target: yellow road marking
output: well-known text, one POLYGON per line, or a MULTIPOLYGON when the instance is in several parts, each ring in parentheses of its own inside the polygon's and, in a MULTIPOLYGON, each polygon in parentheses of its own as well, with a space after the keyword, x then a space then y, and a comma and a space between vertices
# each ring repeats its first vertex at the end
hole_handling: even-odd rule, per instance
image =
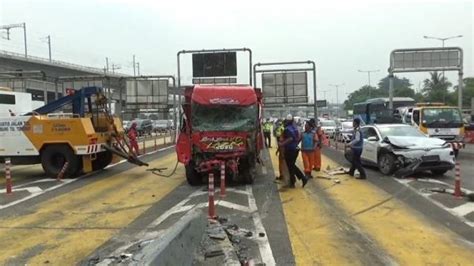
MULTIPOLYGON (((323 208, 321 203, 317 198, 312 196, 304 190, 300 188, 295 189, 281 190, 280 194, 292 248, 297 265, 313 265, 317 264, 326 265, 361 265, 353 256, 349 244, 340 239, 337 230, 337 222, 332 219, 328 213, 329 210, 323 208), (315 227, 322 224, 332 224, 335 226, 328 226, 317 228, 315 227)), ((276 149, 270 149, 272 164, 276 175, 278 168, 278 159, 275 153, 276 149)))
MULTIPOLYGON (((474 261, 474 249, 459 240, 458 236, 444 227, 429 220, 421 214, 411 208, 377 187, 366 181, 353 179, 345 176, 339 185, 333 186, 329 180, 317 180, 318 184, 322 184, 329 189, 325 190, 349 215, 361 213, 352 217, 363 231, 376 241, 394 258, 402 265, 472 265, 474 261), (375 207, 367 210, 371 206, 375 207)), ((333 169, 337 164, 323 155, 323 169, 330 165, 333 169)))
MULTIPOLYGON (((113 176, 108 177, 31 207, 29 214, 0 220, 0 264, 4 264, 16 257, 29 257, 28 264, 42 264, 46 261, 58 265, 69 265, 78 262, 101 245, 111 237, 129 224, 152 205, 160 200, 180 184, 183 180, 183 168, 179 167, 177 173, 172 178, 165 178, 156 176, 142 168, 135 168, 113 176)), ((174 165, 176 158, 175 153, 151 162, 149 168, 174 165)))

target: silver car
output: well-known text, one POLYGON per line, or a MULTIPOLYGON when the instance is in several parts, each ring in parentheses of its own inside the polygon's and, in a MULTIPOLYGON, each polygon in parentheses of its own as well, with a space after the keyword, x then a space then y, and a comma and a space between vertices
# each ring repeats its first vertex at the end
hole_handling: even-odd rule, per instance
MULTIPOLYGON (((416 128, 409 125, 399 124, 364 125, 361 130, 364 139, 363 150, 361 158, 363 164, 377 166, 382 173, 386 175, 394 174, 398 176, 405 176, 417 172, 429 170, 436 175, 442 175, 455 166, 454 153, 449 144, 440 139, 427 137, 416 128)), ((350 151, 346 150, 346 157, 349 161, 351 157, 350 151)))

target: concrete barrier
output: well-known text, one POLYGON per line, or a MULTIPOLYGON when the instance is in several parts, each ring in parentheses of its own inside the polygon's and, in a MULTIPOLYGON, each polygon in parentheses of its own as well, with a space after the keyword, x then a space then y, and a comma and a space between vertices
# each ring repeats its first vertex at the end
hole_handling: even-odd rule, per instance
POLYGON ((207 226, 207 219, 202 210, 200 209, 194 209, 189 212, 179 220, 178 220, 174 226, 166 231, 165 234, 158 239, 152 241, 139 252, 133 256, 133 259, 130 265, 191 265, 194 258, 193 253, 200 243, 207 226))

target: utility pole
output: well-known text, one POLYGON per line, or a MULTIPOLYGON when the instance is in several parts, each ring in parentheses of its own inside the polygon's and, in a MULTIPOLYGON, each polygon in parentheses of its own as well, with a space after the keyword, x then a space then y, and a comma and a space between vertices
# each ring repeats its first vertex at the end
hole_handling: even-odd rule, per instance
POLYGON ((339 110, 340 112, 339 100, 338 95, 338 91, 339 87, 345 85, 345 83, 341 83, 343 84, 330 84, 328 85, 336 88, 336 98, 337 112, 337 116, 338 118, 340 114, 339 110))
POLYGON ((358 72, 365 73, 369 74, 368 75, 368 95, 370 99, 371 97, 371 78, 370 74, 373 72, 379 72, 380 70, 376 69, 378 70, 358 70, 358 72))
POLYGON ((136 76, 136 68, 135 55, 133 55, 133 76, 136 76))
POLYGON ((137 64, 137 73, 139 77, 140 75, 140 63, 139 62, 135 63, 137 64))
POLYGON ((0 25, 0 30, 5 30, 7 34, 6 37, 7 40, 10 40, 10 30, 14 28, 23 28, 24 38, 24 43, 25 59, 27 56, 27 42, 26 27, 26 23, 22 23, 18 24, 14 24, 4 25, 0 25))
POLYGON ((104 58, 106 59, 106 67, 105 68, 106 72, 109 72, 109 62, 108 57, 104 58))
POLYGON ((112 73, 115 73, 115 70, 121 69, 121 66, 120 65, 112 64, 111 69, 112 69, 112 73))
POLYGON ((49 34, 48 36, 45 37, 47 38, 45 38, 48 45, 49 53, 49 59, 50 63, 52 60, 51 45, 51 38, 49 34))

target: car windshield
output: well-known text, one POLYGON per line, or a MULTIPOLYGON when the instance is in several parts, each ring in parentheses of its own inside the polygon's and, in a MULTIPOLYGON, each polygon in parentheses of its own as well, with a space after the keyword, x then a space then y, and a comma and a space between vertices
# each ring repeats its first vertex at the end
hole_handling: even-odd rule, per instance
POLYGON ((321 121, 321 125, 324 127, 335 127, 336 125, 335 121, 329 120, 325 120, 327 121, 321 121))
POLYGON ((422 117, 423 123, 427 125, 427 127, 433 126, 435 127, 441 124, 452 124, 453 127, 460 126, 463 124, 460 111, 456 108, 424 108, 422 117))
POLYGON ((255 129, 257 121, 257 112, 258 110, 256 105, 244 106, 216 105, 202 105, 194 103, 192 105, 192 124, 193 128, 199 131, 247 131, 255 129))
POLYGON ((420 132, 417 128, 410 126, 395 126, 391 127, 380 127, 378 128, 383 138, 384 137, 390 136, 411 137, 426 137, 425 135, 420 132))

